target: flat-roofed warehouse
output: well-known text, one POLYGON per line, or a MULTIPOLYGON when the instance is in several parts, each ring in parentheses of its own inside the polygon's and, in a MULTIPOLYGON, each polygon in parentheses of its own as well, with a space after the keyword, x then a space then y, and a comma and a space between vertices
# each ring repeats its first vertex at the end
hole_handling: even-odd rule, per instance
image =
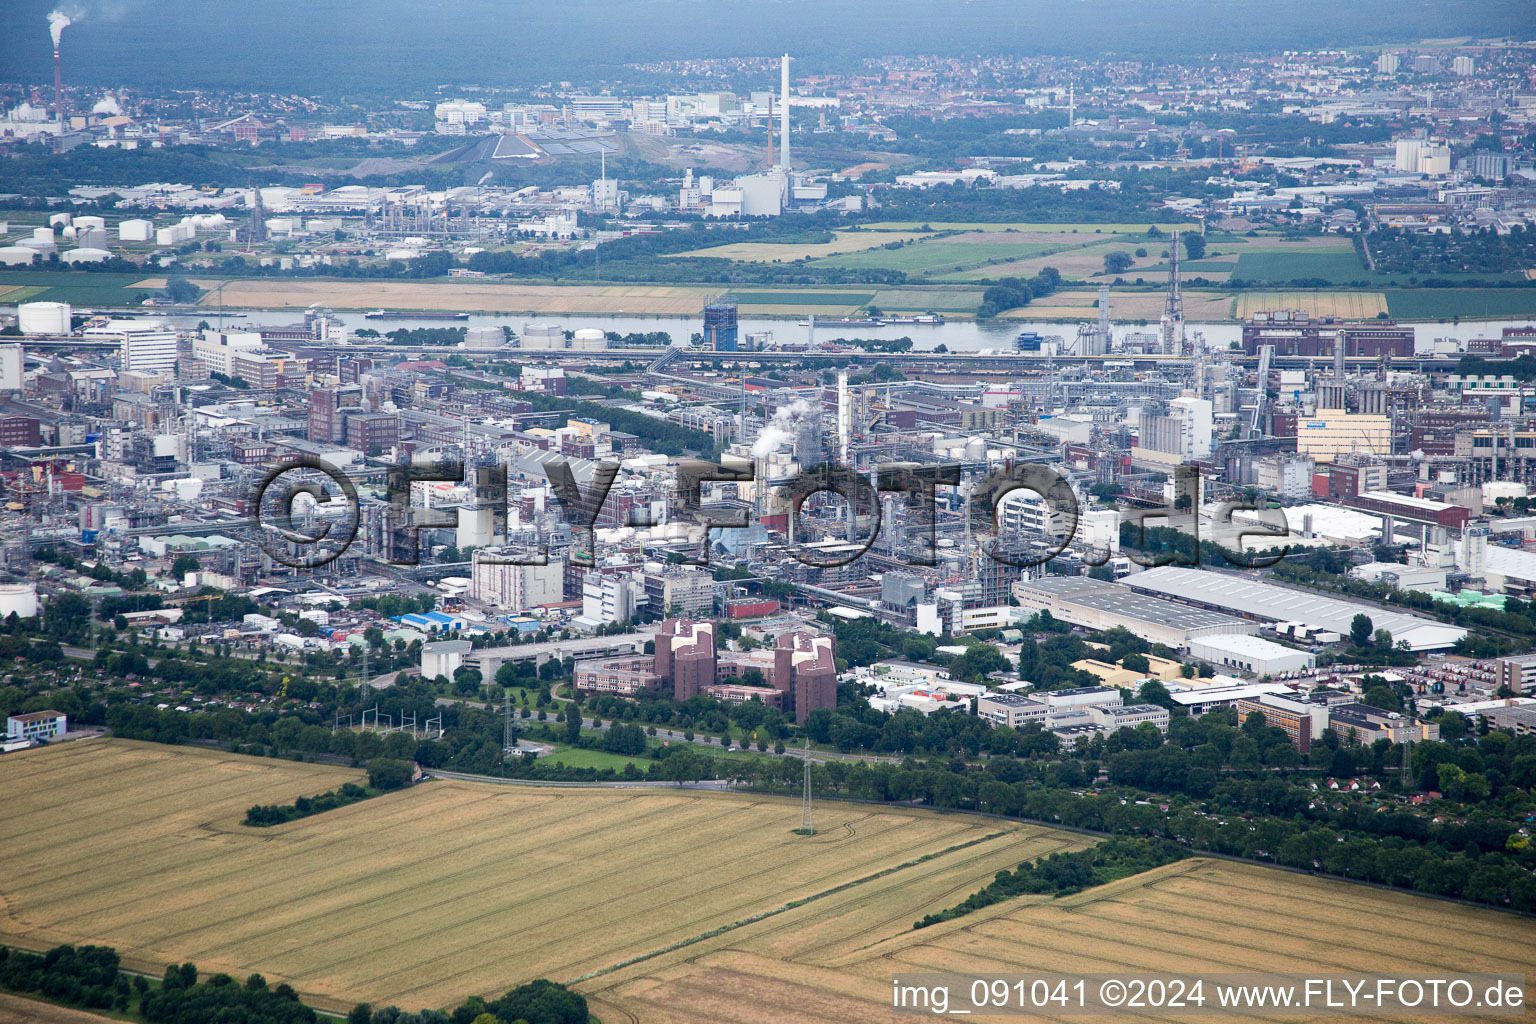
POLYGON ((1313 629, 1331 631, 1347 637, 1355 614, 1365 614, 1371 619, 1373 630, 1387 629, 1395 642, 1406 642, 1412 651, 1438 650, 1453 647, 1468 630, 1416 615, 1263 582, 1248 576, 1172 566, 1163 566, 1128 576, 1125 585, 1148 595, 1175 598, 1206 609, 1236 614, 1268 622, 1299 622, 1313 629))
POLYGON ((1084 577, 1045 577, 1014 584, 1013 593, 1023 607, 1035 611, 1048 610, 1054 617, 1084 628, 1099 630, 1121 626, 1151 643, 1161 643, 1177 649, 1185 649, 1192 638, 1219 635, 1255 634, 1258 630, 1258 624, 1243 619, 1137 593, 1123 584, 1094 580, 1084 577))
POLYGON ((1235 669, 1252 676, 1277 675, 1284 673, 1308 671, 1316 666, 1316 657, 1311 652, 1298 650, 1258 637, 1245 635, 1192 638, 1188 652, 1195 657, 1227 669, 1235 669))

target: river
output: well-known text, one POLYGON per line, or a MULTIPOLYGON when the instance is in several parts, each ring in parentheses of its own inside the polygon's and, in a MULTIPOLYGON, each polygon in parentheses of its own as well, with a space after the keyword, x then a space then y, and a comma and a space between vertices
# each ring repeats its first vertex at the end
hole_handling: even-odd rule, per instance
MULTIPOLYGON (((876 328, 818 326, 814 332, 817 344, 841 338, 889 340, 910 337, 916 350, 930 350, 943 343, 949 351, 1013 351, 1013 338, 1023 330, 1073 339, 1079 322, 1067 323, 953 320, 941 325, 890 325, 876 328)), ((335 315, 352 330, 367 327, 384 333, 402 327, 509 326, 520 335, 526 323, 556 323, 568 331, 591 327, 622 334, 664 331, 676 342, 684 342, 703 329, 699 317, 471 315, 468 321, 428 318, 369 320, 360 312, 343 312, 335 315)), ((1498 337, 1505 327, 1533 325, 1530 319, 1425 323, 1413 324, 1418 352, 1427 352, 1436 339, 1498 337)), ((738 323, 741 337, 760 332, 771 333, 774 344, 805 344, 810 331, 793 320, 744 318, 738 323)), ((302 317, 293 309, 240 311, 244 316, 227 316, 224 322, 227 329, 292 324, 302 317)), ((1203 334, 1209 349, 1224 349, 1241 338, 1241 323, 1189 323, 1186 330, 1203 334)), ((210 310, 196 317, 170 317, 177 324, 191 329, 201 320, 217 325, 217 312, 210 310)), ((1117 338, 1132 332, 1156 331, 1156 325, 1115 324, 1113 331, 1117 338)))

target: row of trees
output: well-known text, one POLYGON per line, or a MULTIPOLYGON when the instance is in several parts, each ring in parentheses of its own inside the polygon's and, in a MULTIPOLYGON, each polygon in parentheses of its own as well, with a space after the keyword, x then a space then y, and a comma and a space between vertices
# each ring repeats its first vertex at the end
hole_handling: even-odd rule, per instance
POLYGON ((1017 895, 1032 894, 1066 895, 1161 866, 1184 857, 1187 851, 1172 841, 1140 837, 1117 837, 1085 850, 1053 854, 1022 864, 1012 872, 1000 871, 993 881, 955 906, 928 915, 913 924, 916 929, 961 916, 1017 895))
POLYGON ((1006 310, 1026 306, 1034 299, 1045 297, 1059 288, 1062 278, 1056 268, 1047 266, 1032 278, 1005 277, 984 290, 982 302, 977 311, 977 319, 991 319, 1006 310))
MULTIPOLYGON (((109 1011, 120 1018, 152 1024, 189 1024, 215 1021, 230 1024, 317 1024, 320 1018, 287 983, 271 986, 261 974, 252 974, 242 983, 222 972, 202 977, 192 963, 168 965, 158 988, 149 985, 142 976, 129 976, 120 969, 120 957, 112 947, 63 945, 39 955, 0 946, 0 989, 36 996, 65 1005, 109 1011)), ((586 999, 563 985, 540 978, 520 985, 494 1000, 471 997, 449 1012, 431 1010, 408 1012, 392 1006, 375 1010, 367 1003, 355 1006, 345 1018, 349 1024, 590 1024, 586 999)))
POLYGON ((337 790, 325 792, 314 797, 298 797, 293 804, 281 805, 255 805, 248 809, 244 821, 246 825, 256 827, 268 827, 346 806, 380 794, 381 790, 370 790, 353 783, 346 783, 337 790))

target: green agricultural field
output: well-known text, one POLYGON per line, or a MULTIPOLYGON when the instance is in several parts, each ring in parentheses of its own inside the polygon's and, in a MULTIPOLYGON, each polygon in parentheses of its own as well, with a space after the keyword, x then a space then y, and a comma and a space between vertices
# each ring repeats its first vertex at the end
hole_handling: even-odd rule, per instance
POLYGON ((599 750, 572 747, 564 744, 557 744, 554 752, 539 759, 543 763, 553 764, 560 762, 571 768, 590 768, 599 770, 612 767, 616 772, 622 772, 629 763, 644 771, 652 762, 651 759, 641 756, 621 755, 599 750))
POLYGON ((858 292, 804 292, 782 291, 731 292, 738 305, 805 306, 859 307, 869 303, 874 293, 870 291, 858 292))
POLYGON ((981 303, 982 290, 978 288, 947 288, 896 287, 877 291, 872 302, 886 313, 905 313, 930 311, 942 313, 973 313, 981 303))
MULTIPOLYGON (((24 299, 64 302, 81 307, 138 305, 138 300, 155 289, 147 287, 132 287, 145 279, 142 274, 97 273, 60 270, 0 270, 0 289, 21 287, 35 289, 24 299)), ((5 302, 19 301, 16 297, 7 294, 5 302)))
POLYGON ((49 289, 43 287, 34 287, 12 286, 0 284, 0 304, 15 304, 32 300, 49 289))
POLYGON ((979 237, 955 236, 919 242, 896 249, 876 249, 837 255, 813 261, 812 267, 875 268, 903 271, 916 277, 967 270, 996 261, 1007 261, 1045 254, 1060 249, 1059 245, 1034 241, 1008 241, 995 234, 988 234, 984 240, 979 237))
POLYGON ((812 259, 875 248, 887 244, 926 237, 924 233, 906 232, 838 231, 830 242, 781 241, 774 239, 718 245, 669 255, 669 258, 721 258, 744 262, 791 262, 802 259, 812 259))
MULTIPOLYGON (((1145 234, 1152 223, 1089 223, 1079 222, 1059 223, 1037 222, 945 222, 892 221, 871 223, 863 226, 869 230, 884 231, 949 230, 999 232, 1012 231, 1039 233, 1106 234, 1145 234)), ((1174 230, 1199 229, 1198 222, 1155 224, 1165 235, 1174 230)))
POLYGON ((1353 250, 1337 251, 1302 251, 1280 253, 1274 252, 1262 253, 1242 252, 1232 276, 1249 281, 1265 281, 1286 282, 1297 279, 1315 279, 1340 284, 1361 280, 1371 281, 1377 278, 1362 262, 1353 250))
POLYGON ((1507 288, 1441 288, 1393 289, 1386 292, 1388 313, 1394 318, 1409 320, 1426 320, 1536 317, 1536 287, 1511 287, 1507 288))
MULTIPOLYGON (((19 238, 30 234, 29 231, 21 231, 21 227, 43 226, 49 224, 50 211, 12 208, 0 208, 0 220, 9 226, 10 232, 19 238)), ((14 244, 14 241, 7 241, 2 244, 14 244)))

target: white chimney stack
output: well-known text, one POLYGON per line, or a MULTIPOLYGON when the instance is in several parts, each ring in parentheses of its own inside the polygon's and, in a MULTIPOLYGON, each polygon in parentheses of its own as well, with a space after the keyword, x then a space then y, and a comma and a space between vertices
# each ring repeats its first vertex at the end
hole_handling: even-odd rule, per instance
POLYGON ((781 165, 788 173, 791 158, 790 149, 790 58, 787 53, 782 57, 781 74, 780 132, 781 136, 781 165))
POLYGON ((840 460, 840 465, 848 466, 849 446, 852 431, 852 411, 848 383, 848 375, 846 371, 839 371, 837 380, 838 392, 837 424, 840 460))

